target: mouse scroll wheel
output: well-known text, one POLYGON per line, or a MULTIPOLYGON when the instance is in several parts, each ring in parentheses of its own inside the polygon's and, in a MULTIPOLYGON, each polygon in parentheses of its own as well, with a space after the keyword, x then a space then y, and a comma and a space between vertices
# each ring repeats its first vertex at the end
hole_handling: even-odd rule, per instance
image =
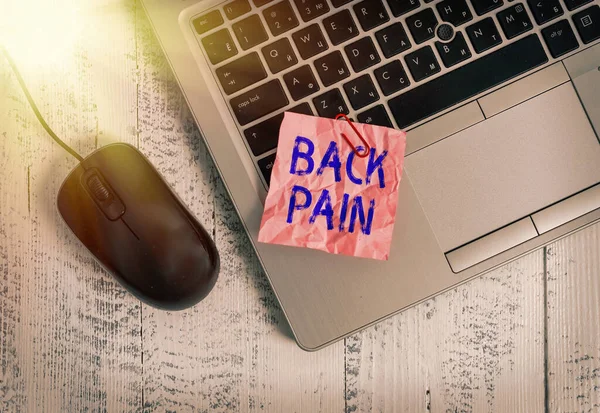
POLYGON ((102 202, 107 200, 111 197, 110 191, 104 184, 97 175, 92 175, 87 181, 89 188, 94 196, 97 200, 102 202))

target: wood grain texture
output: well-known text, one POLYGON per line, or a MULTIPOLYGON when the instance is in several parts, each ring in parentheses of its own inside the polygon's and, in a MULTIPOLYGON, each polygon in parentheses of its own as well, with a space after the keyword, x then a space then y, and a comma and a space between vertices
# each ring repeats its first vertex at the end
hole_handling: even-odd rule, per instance
POLYGON ((596 225, 548 247, 546 263, 540 250, 320 351, 308 354, 296 346, 281 310, 263 272, 141 7, 135 0, 98 0, 81 3, 78 12, 85 31, 58 67, 20 62, 22 73, 47 120, 60 135, 83 155, 111 142, 124 141, 140 147, 213 236, 221 253, 221 275, 213 292, 201 304, 182 312, 163 312, 141 304, 114 281, 96 263, 63 224, 54 205, 59 186, 76 162, 51 141, 34 117, 7 64, 0 58, 0 413, 13 412, 399 412, 449 413, 468 412, 600 412, 600 334, 597 324, 600 313, 600 225, 596 225))
MULTIPOLYGON (((0 192, 6 196, 2 201, 2 233, 0 271, 2 281, 0 299, 2 333, 0 349, 0 412, 132 411, 141 407, 140 305, 101 269, 62 221, 56 209, 56 198, 60 185, 76 162, 51 140, 36 120, 7 64, 2 58, 2 120, 0 127, 2 138, 2 161, 0 192)), ((123 125, 129 132, 112 139, 133 140, 136 121, 135 112, 128 111, 126 105, 135 99, 135 84, 128 80, 115 84, 128 65, 130 51, 119 47, 108 49, 105 42, 112 40, 121 46, 132 45, 134 30, 133 3, 83 8, 79 10, 89 29, 103 27, 108 34, 102 40, 90 34, 82 36, 57 67, 41 61, 36 65, 18 61, 22 74, 47 121, 57 133, 83 155, 90 153, 111 130, 103 125, 123 125), (115 86, 118 98, 107 99, 101 88, 106 85, 115 86), (116 72, 107 71, 108 67, 120 68, 116 72)))
POLYGON ((590 413, 600 411, 600 310, 600 225, 594 225, 547 247, 547 280, 548 392, 548 406, 550 412, 573 413, 590 413))
POLYGON ((27 140, 14 120, 23 107, 23 101, 14 95, 15 89, 9 85, 12 80, 9 66, 3 62, 0 65, 0 117, 0 330, 0 411, 14 411, 25 404, 26 398, 25 379, 19 357, 21 339, 16 329, 23 321, 24 315, 21 311, 23 299, 23 280, 27 275, 27 252, 31 243, 29 211, 29 197, 28 190, 30 157, 26 147, 27 140))
POLYGON ((536 412, 544 412, 543 273, 543 251, 538 251, 519 260, 443 294, 346 340, 346 398, 349 412, 536 412))
POLYGON ((215 288, 207 298, 192 309, 174 313, 160 311, 144 306, 143 311, 144 375, 145 384, 144 407, 146 411, 211 412, 327 412, 343 410, 343 348, 341 342, 318 353, 307 353, 299 349, 293 340, 287 324, 230 200, 217 174, 179 89, 144 15, 139 15, 138 32, 140 79, 140 146, 202 223, 213 235, 221 256, 221 273, 215 288))

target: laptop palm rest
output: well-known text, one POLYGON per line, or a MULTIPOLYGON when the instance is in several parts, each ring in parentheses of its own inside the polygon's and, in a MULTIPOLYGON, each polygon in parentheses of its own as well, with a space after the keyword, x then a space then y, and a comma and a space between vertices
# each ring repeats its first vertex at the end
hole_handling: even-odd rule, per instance
POLYGON ((493 242, 502 245, 502 233, 514 236, 518 226, 518 234, 526 233, 528 238, 537 235, 533 221, 528 217, 533 213, 600 182, 600 144, 571 83, 569 82, 410 155, 406 160, 406 172, 409 176, 442 251, 448 252, 496 231, 493 242), (511 230, 497 231, 502 228, 511 230))

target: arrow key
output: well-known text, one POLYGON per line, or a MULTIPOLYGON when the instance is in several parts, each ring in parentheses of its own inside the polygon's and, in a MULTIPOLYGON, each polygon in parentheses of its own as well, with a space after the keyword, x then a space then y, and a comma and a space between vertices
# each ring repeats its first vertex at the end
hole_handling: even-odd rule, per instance
POLYGON ((379 96, 371 78, 368 74, 366 74, 345 84, 344 85, 344 89, 352 106, 356 111, 378 100, 379 96))
MULTIPOLYGON (((284 113, 280 113, 247 129, 244 132, 245 137, 254 155, 259 156, 273 149, 277 146, 281 124, 284 118, 284 113)), ((313 113, 308 103, 303 103, 285 111, 302 114, 313 116, 313 113)))

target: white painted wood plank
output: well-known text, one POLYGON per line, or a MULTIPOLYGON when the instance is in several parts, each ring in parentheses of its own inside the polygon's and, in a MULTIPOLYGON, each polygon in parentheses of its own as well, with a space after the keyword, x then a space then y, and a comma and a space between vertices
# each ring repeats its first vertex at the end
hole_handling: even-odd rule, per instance
POLYGON ((221 255, 221 273, 215 288, 206 299, 191 309, 173 313, 156 310, 147 306, 143 307, 144 405, 147 410, 189 412, 205 411, 216 412, 326 412, 343 410, 343 347, 341 343, 316 353, 307 353, 301 350, 290 337, 287 324, 250 245, 235 211, 217 175, 171 72, 144 15, 138 19, 138 37, 140 73, 140 147, 155 164, 200 221, 213 235, 221 255))
POLYGON ((15 411, 25 404, 25 382, 18 356, 18 350, 21 345, 17 329, 22 322, 23 315, 21 312, 23 288, 23 278, 27 276, 27 262, 25 258, 31 242, 28 189, 29 169, 29 157, 21 127, 16 122, 17 115, 23 108, 23 102, 9 97, 15 94, 14 81, 8 65, 3 60, 0 64, 0 411, 15 411))
POLYGON ((366 412, 522 412, 531 413, 544 411, 543 274, 543 251, 538 251, 519 260, 423 303, 346 340, 346 385, 347 411, 366 412))
POLYGON ((551 245, 547 249, 547 281, 548 393, 548 406, 550 412, 576 413, 600 412, 600 313, 600 225, 597 224, 551 245))
MULTIPOLYGON (((59 186, 76 162, 48 137, 35 118, 6 63, 0 58, 3 83, 0 98, 2 148, 0 193, 5 194, 0 200, 2 219, 0 227, 8 236, 0 238, 1 278, 10 280, 8 289, 3 282, 0 287, 0 323, 4 339, 0 339, 0 411, 134 411, 141 408, 140 304, 102 270, 61 220, 55 206, 59 186)), ((134 2, 109 4, 101 2, 83 5, 76 10, 86 30, 56 67, 44 62, 17 61, 34 98, 54 131, 83 155, 92 151, 114 125, 122 125, 126 133, 118 138, 135 142, 136 113, 125 106, 135 101, 136 87, 131 72, 131 56, 134 49, 134 2), (102 87, 116 92, 112 99, 107 99, 102 87)))

